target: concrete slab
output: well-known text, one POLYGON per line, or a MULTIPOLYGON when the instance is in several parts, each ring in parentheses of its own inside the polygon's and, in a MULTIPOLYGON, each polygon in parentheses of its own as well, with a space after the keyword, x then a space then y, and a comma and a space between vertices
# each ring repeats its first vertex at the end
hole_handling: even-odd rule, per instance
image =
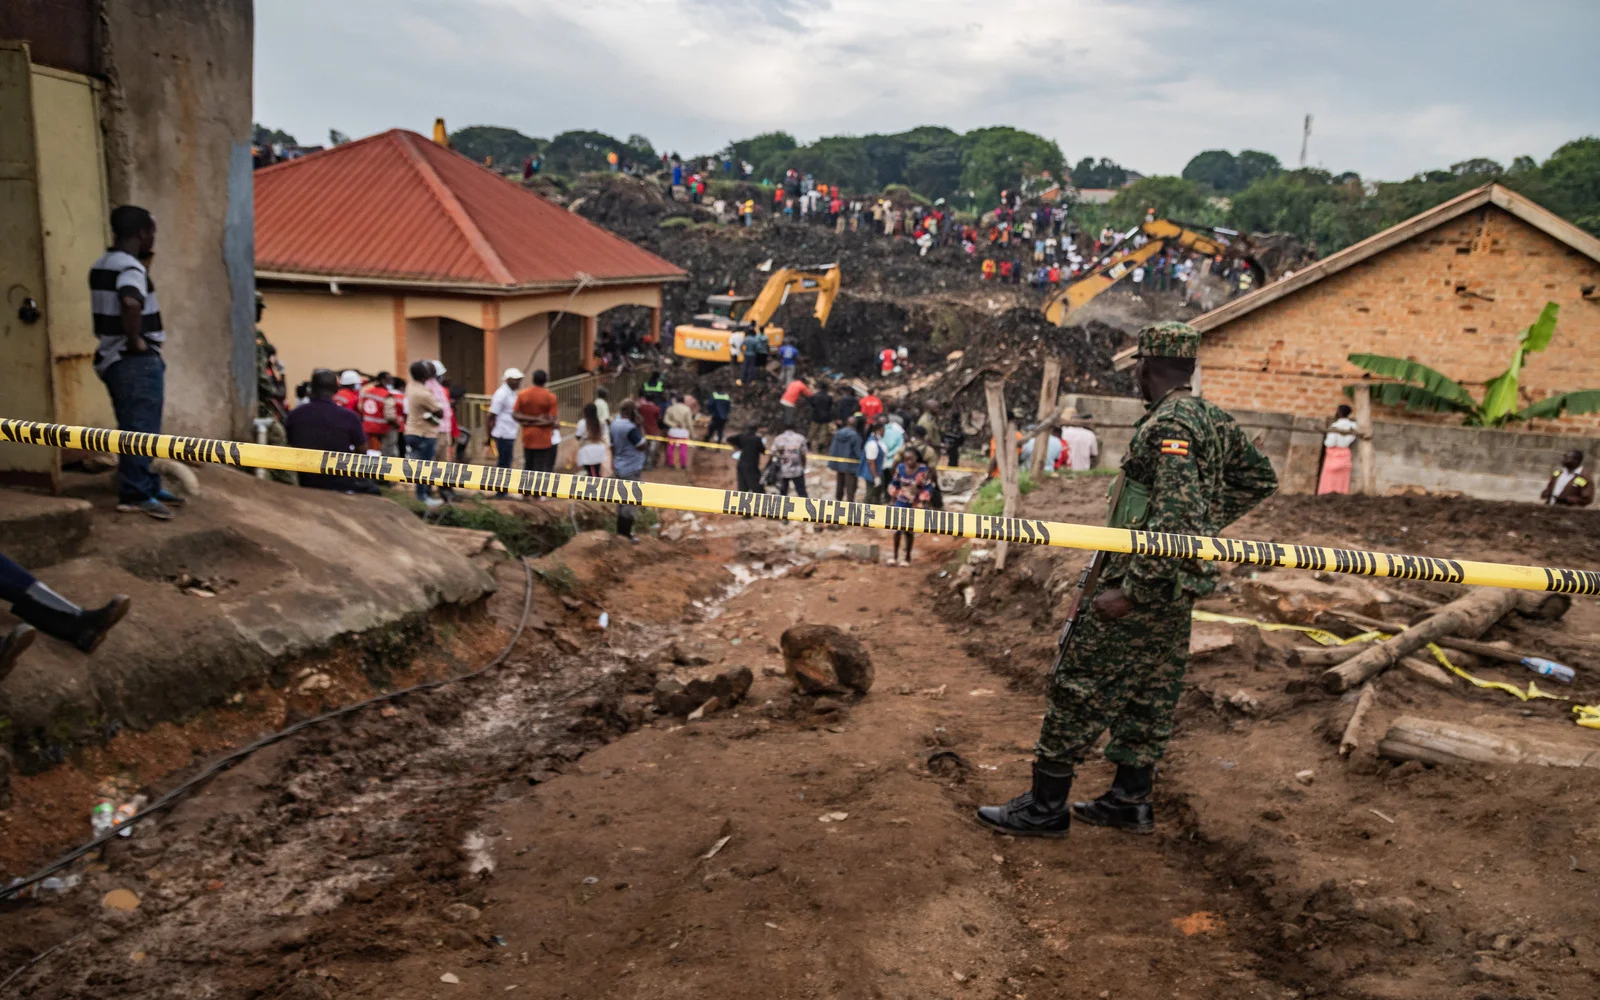
MULTIPOLYGON (((353 496, 286 486, 223 468, 197 468, 201 492, 168 523, 116 511, 108 476, 68 476, 66 486, 87 510, 92 529, 79 554, 37 574, 54 588, 84 604, 100 603, 121 592, 133 597, 132 611, 92 657, 42 636, 0 687, 0 727, 22 762, 52 757, 55 750, 117 726, 143 728, 218 704, 244 684, 268 680, 276 664, 325 647, 343 636, 388 627, 443 604, 470 604, 494 589, 493 578, 403 508, 379 496, 353 496)), ((0 612, 0 627, 10 628, 11 615, 0 612)))
POLYGON ((92 505, 84 499, 38 494, 17 490, 0 490, 0 550, 16 561, 34 570, 55 565, 77 555, 89 537, 92 505))

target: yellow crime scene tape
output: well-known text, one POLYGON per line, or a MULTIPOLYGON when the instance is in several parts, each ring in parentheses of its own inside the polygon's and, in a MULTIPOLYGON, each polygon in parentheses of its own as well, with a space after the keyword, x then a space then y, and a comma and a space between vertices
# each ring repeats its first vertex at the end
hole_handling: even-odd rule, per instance
MULTIPOLYGON (((666 443, 687 445, 693 447, 731 451, 736 450, 735 446, 723 443, 704 441, 690 438, 680 439, 657 435, 644 435, 647 440, 666 443)), ((937 466, 930 463, 930 469, 937 471, 966 472, 987 475, 989 470, 985 468, 954 466, 937 466)), ((806 457, 807 461, 823 463, 835 460, 833 457, 825 454, 807 452, 806 457)), ((573 422, 561 421, 560 426, 566 428, 574 428, 578 425, 573 422)))
POLYGON ((848 526, 1166 558, 1190 558, 1213 561, 1589 595, 1600 594, 1600 572, 1480 562, 1445 558, 1094 526, 1016 517, 991 516, 639 481, 302 449, 191 437, 70 426, 0 418, 0 441, 95 452, 167 458, 182 461, 344 476, 368 480, 593 501, 801 523, 848 526))

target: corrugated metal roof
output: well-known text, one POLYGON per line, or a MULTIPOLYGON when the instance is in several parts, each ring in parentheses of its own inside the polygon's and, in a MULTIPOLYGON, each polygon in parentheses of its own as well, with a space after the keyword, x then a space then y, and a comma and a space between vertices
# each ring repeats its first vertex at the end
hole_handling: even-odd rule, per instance
POLYGON ((409 281, 430 285, 513 288, 572 285, 583 275, 602 282, 679 278, 685 271, 412 131, 395 129, 257 171, 254 176, 256 264, 258 272, 409 281))

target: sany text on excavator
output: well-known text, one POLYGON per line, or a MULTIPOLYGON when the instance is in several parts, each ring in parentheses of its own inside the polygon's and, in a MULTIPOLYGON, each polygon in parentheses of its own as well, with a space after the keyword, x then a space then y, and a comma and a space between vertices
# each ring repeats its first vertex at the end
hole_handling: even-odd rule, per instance
POLYGON ((1250 268, 1256 288, 1265 282, 1265 269, 1251 257, 1252 249, 1248 239, 1235 231, 1212 227, 1192 226, 1162 219, 1143 222, 1140 228, 1149 241, 1124 255, 1106 260, 1075 281, 1052 293, 1045 301, 1042 308, 1047 319, 1056 326, 1066 325, 1073 313, 1134 270, 1166 249, 1173 248, 1214 257, 1219 255, 1244 262, 1250 268))
POLYGON ((708 363, 734 361, 729 336, 735 331, 748 335, 760 330, 766 334, 774 351, 783 344, 784 331, 771 323, 772 317, 791 294, 816 294, 814 316, 825 326, 840 284, 840 271, 836 262, 806 267, 784 267, 773 273, 757 296, 713 295, 707 298, 707 312, 696 315, 691 323, 678 326, 674 332, 674 354, 708 363))

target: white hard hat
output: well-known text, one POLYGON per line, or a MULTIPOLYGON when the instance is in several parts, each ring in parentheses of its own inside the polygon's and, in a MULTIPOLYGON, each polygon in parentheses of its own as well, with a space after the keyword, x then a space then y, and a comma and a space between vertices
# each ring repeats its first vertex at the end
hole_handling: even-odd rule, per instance
POLYGON ((361 386, 361 375, 355 370, 345 370, 340 375, 338 380, 340 385, 349 386, 361 386))
POLYGON ((508 367, 503 374, 503 380, 511 380, 515 379, 519 380, 524 378, 524 373, 519 369, 515 367, 508 367))

